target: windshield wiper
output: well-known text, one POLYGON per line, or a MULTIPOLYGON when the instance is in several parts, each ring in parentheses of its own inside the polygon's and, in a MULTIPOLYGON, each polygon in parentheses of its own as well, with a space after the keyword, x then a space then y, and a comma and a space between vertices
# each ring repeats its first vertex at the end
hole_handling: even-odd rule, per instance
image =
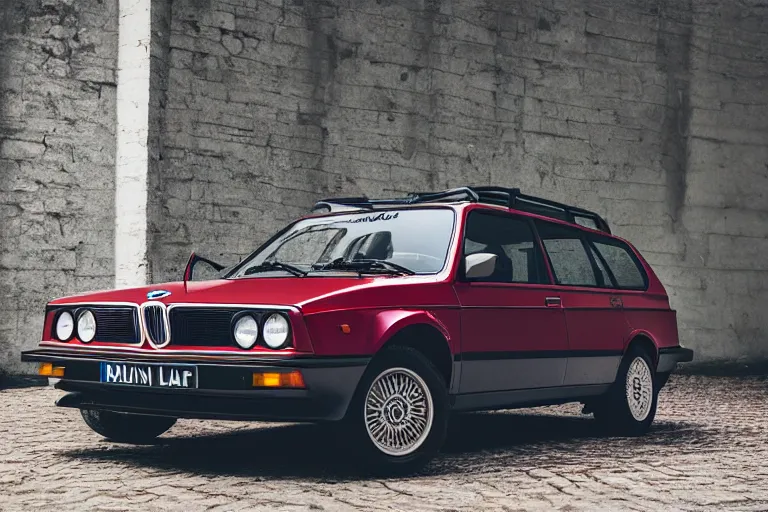
POLYGON ((406 267, 390 261, 384 260, 372 260, 365 259, 361 260, 356 260, 356 262, 360 262, 364 264, 369 264, 373 268, 379 268, 391 270, 403 274, 408 275, 412 275, 416 274, 416 272, 406 267))
POLYGON ((249 275, 261 272, 264 272, 276 270, 284 270, 298 277, 305 277, 308 273, 302 270, 297 267, 290 264, 274 261, 263 261, 261 264, 248 268, 243 275, 249 275))
POLYGON ((370 271, 409 275, 415 275, 414 271, 406 267, 386 260, 366 259, 362 259, 349 261, 339 258, 328 263, 313 266, 313 270, 317 271, 332 270, 347 270, 356 271, 361 274, 361 273, 370 271))

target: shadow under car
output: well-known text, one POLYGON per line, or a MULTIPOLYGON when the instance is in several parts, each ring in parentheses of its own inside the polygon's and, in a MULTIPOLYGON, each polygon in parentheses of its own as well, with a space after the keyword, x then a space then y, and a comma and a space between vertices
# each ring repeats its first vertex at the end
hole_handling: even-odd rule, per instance
MULTIPOLYGON (((294 424, 271 426, 207 435, 159 438, 153 445, 124 445, 65 451, 62 455, 80 460, 114 461, 138 467, 148 467, 201 474, 278 478, 310 478, 335 481, 358 479, 365 474, 365 468, 358 466, 347 451, 347 445, 336 424, 294 424)), ((473 413, 457 415, 451 420, 448 440, 441 456, 418 474, 433 475, 469 472, 487 468, 487 454, 492 451, 495 459, 524 464, 529 457, 538 457, 546 449, 549 462, 566 461, 571 457, 611 446, 611 453, 621 449, 626 455, 663 445, 669 447, 698 449, 710 434, 691 425, 677 422, 662 422, 655 424, 647 435, 635 438, 615 438, 601 432, 591 417, 563 416, 524 413, 473 413)))

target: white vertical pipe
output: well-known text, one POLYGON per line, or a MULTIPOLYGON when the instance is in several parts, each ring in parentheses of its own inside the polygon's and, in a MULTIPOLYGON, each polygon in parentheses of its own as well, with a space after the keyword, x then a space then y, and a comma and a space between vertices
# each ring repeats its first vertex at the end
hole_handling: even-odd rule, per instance
POLYGON ((137 286, 146 284, 148 274, 147 259, 148 142, 149 126, 151 10, 151 0, 119 0, 119 42, 117 64, 117 116, 115 194, 115 283, 116 287, 137 286))

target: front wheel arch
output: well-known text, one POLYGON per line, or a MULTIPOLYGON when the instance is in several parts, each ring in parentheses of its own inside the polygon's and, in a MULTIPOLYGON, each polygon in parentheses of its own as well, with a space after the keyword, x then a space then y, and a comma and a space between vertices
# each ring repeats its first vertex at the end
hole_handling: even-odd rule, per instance
POLYGON ((377 352, 377 355, 394 346, 401 346, 413 348, 426 357, 437 369, 443 378, 448 389, 451 387, 453 374, 453 356, 448 341, 442 332, 430 324, 419 323, 409 325, 399 330, 386 341, 377 352))
POLYGON ((352 457, 363 463, 361 469, 381 474, 405 474, 419 469, 431 459, 440 449, 447 433, 448 417, 450 409, 447 390, 443 378, 432 362, 420 352, 409 346, 391 345, 379 353, 369 364, 356 390, 343 421, 340 431, 344 433, 345 443, 353 443, 356 448, 350 452, 352 457), (365 407, 372 384, 390 368, 396 371, 405 369, 415 372, 425 385, 431 398, 432 420, 427 436, 413 451, 396 456, 386 453, 376 446, 367 424, 368 412, 365 407))

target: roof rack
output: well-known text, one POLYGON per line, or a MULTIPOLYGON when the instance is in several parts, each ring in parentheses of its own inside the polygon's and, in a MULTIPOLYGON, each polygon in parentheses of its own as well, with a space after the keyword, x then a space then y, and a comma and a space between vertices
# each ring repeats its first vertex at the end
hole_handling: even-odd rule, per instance
POLYGON ((365 209, 373 209, 378 206, 397 205, 405 205, 434 202, 473 202, 496 205, 557 219, 611 233, 608 223, 595 212, 534 196, 522 194, 519 188, 510 188, 487 186, 463 187, 437 192, 415 192, 404 198, 384 199, 370 199, 364 196, 347 198, 331 198, 318 201, 313 208, 312 213, 346 211, 365 209))

